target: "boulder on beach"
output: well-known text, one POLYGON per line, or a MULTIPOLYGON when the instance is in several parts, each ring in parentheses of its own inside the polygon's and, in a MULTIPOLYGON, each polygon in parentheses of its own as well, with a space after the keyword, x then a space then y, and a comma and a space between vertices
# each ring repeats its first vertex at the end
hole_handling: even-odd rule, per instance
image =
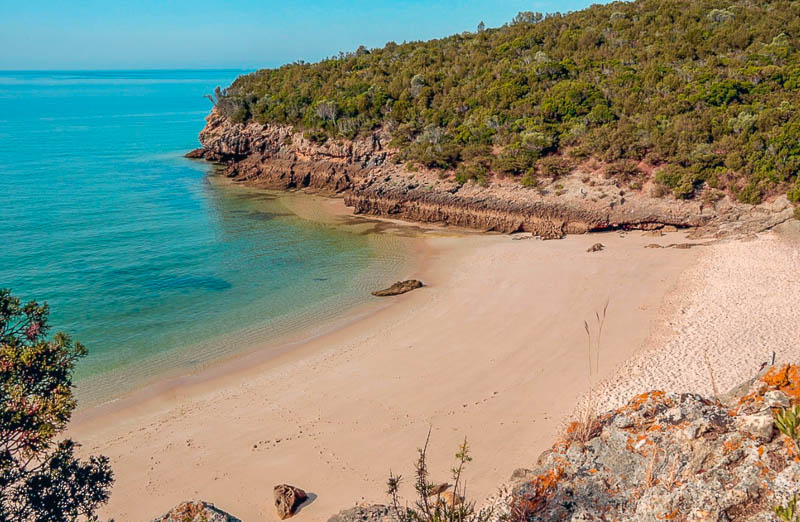
POLYGON ((180 504, 164 515, 153 520, 153 522, 241 522, 241 520, 223 511, 218 509, 212 504, 202 501, 188 501, 180 504))
POLYGON ((406 280, 404 281, 400 281, 395 283, 388 288, 372 292, 372 295, 379 297, 399 295, 424 286, 422 282, 418 280, 406 280))
POLYGON ((587 252, 596 252, 601 251, 605 248, 603 244, 601 243, 594 243, 588 250, 587 248, 587 252))
POLYGON ((299 488, 286 484, 282 484, 274 486, 274 496, 275 504, 278 515, 282 520, 293 516, 300 505, 308 499, 306 492, 299 488))

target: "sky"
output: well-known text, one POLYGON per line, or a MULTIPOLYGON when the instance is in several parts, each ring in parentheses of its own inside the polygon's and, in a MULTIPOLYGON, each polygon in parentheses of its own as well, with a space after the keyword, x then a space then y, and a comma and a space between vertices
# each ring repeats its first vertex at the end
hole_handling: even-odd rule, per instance
POLYGON ((297 60, 314 61, 364 45, 370 48, 383 46, 388 41, 399 42, 436 38, 474 29, 481 20, 488 27, 496 27, 511 20, 518 11, 562 12, 581 9, 594 2, 583 0, 399 0, 395 1, 337 0, 298 1, 248 0, 0 0, 0 70, 218 68, 251 69, 276 66, 297 60))

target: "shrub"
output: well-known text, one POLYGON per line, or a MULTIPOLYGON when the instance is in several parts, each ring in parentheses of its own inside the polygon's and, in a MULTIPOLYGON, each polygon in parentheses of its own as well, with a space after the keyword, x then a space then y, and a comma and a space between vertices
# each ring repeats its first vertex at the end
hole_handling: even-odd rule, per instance
POLYGON ((537 188, 540 184, 538 179, 536 178, 534 169, 529 169, 523 177, 521 183, 524 187, 529 188, 537 188))
POLYGON ((605 177, 615 179, 625 184, 630 184, 641 177, 643 173, 635 161, 620 160, 608 165, 605 169, 605 177))
POLYGON ((76 443, 69 439, 57 440, 66 426, 76 405, 72 390, 72 374, 77 360, 86 354, 86 349, 63 332, 47 338, 49 307, 32 301, 24 305, 6 289, 0 291, 0 413, 0 520, 37 521, 57 521, 76 520, 81 516, 92 520, 97 509, 108 500, 113 477, 107 457, 95 456, 82 460, 75 456, 76 443))
POLYGON ((671 189, 675 197, 679 199, 685 199, 693 196, 696 186, 699 182, 698 176, 688 169, 677 166, 670 166, 657 171, 655 181, 671 189))
POLYGON ((545 176, 555 179, 568 175, 573 170, 573 164, 568 159, 555 156, 549 156, 538 161, 536 165, 540 172, 545 176))
POLYGON ((467 500, 466 485, 463 475, 466 464, 471 461, 467 439, 461 444, 456 455, 456 464, 451 472, 453 482, 452 491, 448 491, 449 495, 443 494, 450 488, 430 482, 427 464, 427 451, 430 435, 429 431, 424 446, 418 450, 419 455, 415 465, 415 473, 414 488, 416 495, 414 507, 400 507, 399 490, 403 477, 390 474, 387 484, 387 492, 390 496, 396 516, 402 522, 489 522, 493 511, 489 508, 476 510, 474 501, 467 500))
POLYGON ((488 174, 486 169, 483 165, 476 163, 470 164, 463 164, 458 167, 455 174, 455 180, 462 185, 471 180, 483 186, 488 185, 488 174))

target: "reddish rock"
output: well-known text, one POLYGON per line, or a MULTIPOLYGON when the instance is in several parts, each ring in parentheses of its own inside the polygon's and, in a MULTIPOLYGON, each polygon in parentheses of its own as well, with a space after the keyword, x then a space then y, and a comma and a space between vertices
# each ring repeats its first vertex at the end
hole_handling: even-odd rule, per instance
POLYGON ((308 497, 305 491, 297 487, 285 484, 274 486, 274 496, 275 504, 278 515, 281 519, 285 519, 294 515, 297 509, 302 503, 306 501, 308 497))
POLYGON ((205 157, 205 152, 206 152, 204 148, 197 148, 189 152, 184 155, 185 158, 194 159, 201 159, 205 157))
POLYGON ((399 295, 420 288, 425 285, 419 280, 406 280, 404 281, 400 281, 395 283, 388 288, 372 292, 372 295, 379 297, 399 295))

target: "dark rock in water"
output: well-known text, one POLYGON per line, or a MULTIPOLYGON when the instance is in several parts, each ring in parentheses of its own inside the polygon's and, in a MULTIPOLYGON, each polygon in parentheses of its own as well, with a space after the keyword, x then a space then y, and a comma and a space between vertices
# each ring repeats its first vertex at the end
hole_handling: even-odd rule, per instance
POLYGON ((358 506, 350 509, 344 510, 329 518, 328 522, 401 522, 393 507, 382 505, 373 505, 368 507, 358 506))
POLYGON ((588 252, 596 252, 601 251, 605 248, 603 244, 601 243, 596 243, 590 247, 587 251, 588 252))
POLYGON ((293 516, 300 505, 308 499, 306 492, 297 487, 285 484, 274 486, 274 494, 275 504, 278 515, 282 520, 293 516))
POLYGON ((371 295, 379 297, 399 295, 424 286, 422 282, 418 280, 406 280, 397 282, 388 288, 383 290, 373 291, 371 295))
POLYGON ((201 159, 205 157, 206 152, 204 148, 197 148, 189 152, 184 155, 185 158, 194 159, 201 159))
POLYGON ((188 501, 180 504, 161 517, 154 519, 153 522, 241 522, 241 520, 230 515, 218 509, 212 504, 202 501, 188 501))

